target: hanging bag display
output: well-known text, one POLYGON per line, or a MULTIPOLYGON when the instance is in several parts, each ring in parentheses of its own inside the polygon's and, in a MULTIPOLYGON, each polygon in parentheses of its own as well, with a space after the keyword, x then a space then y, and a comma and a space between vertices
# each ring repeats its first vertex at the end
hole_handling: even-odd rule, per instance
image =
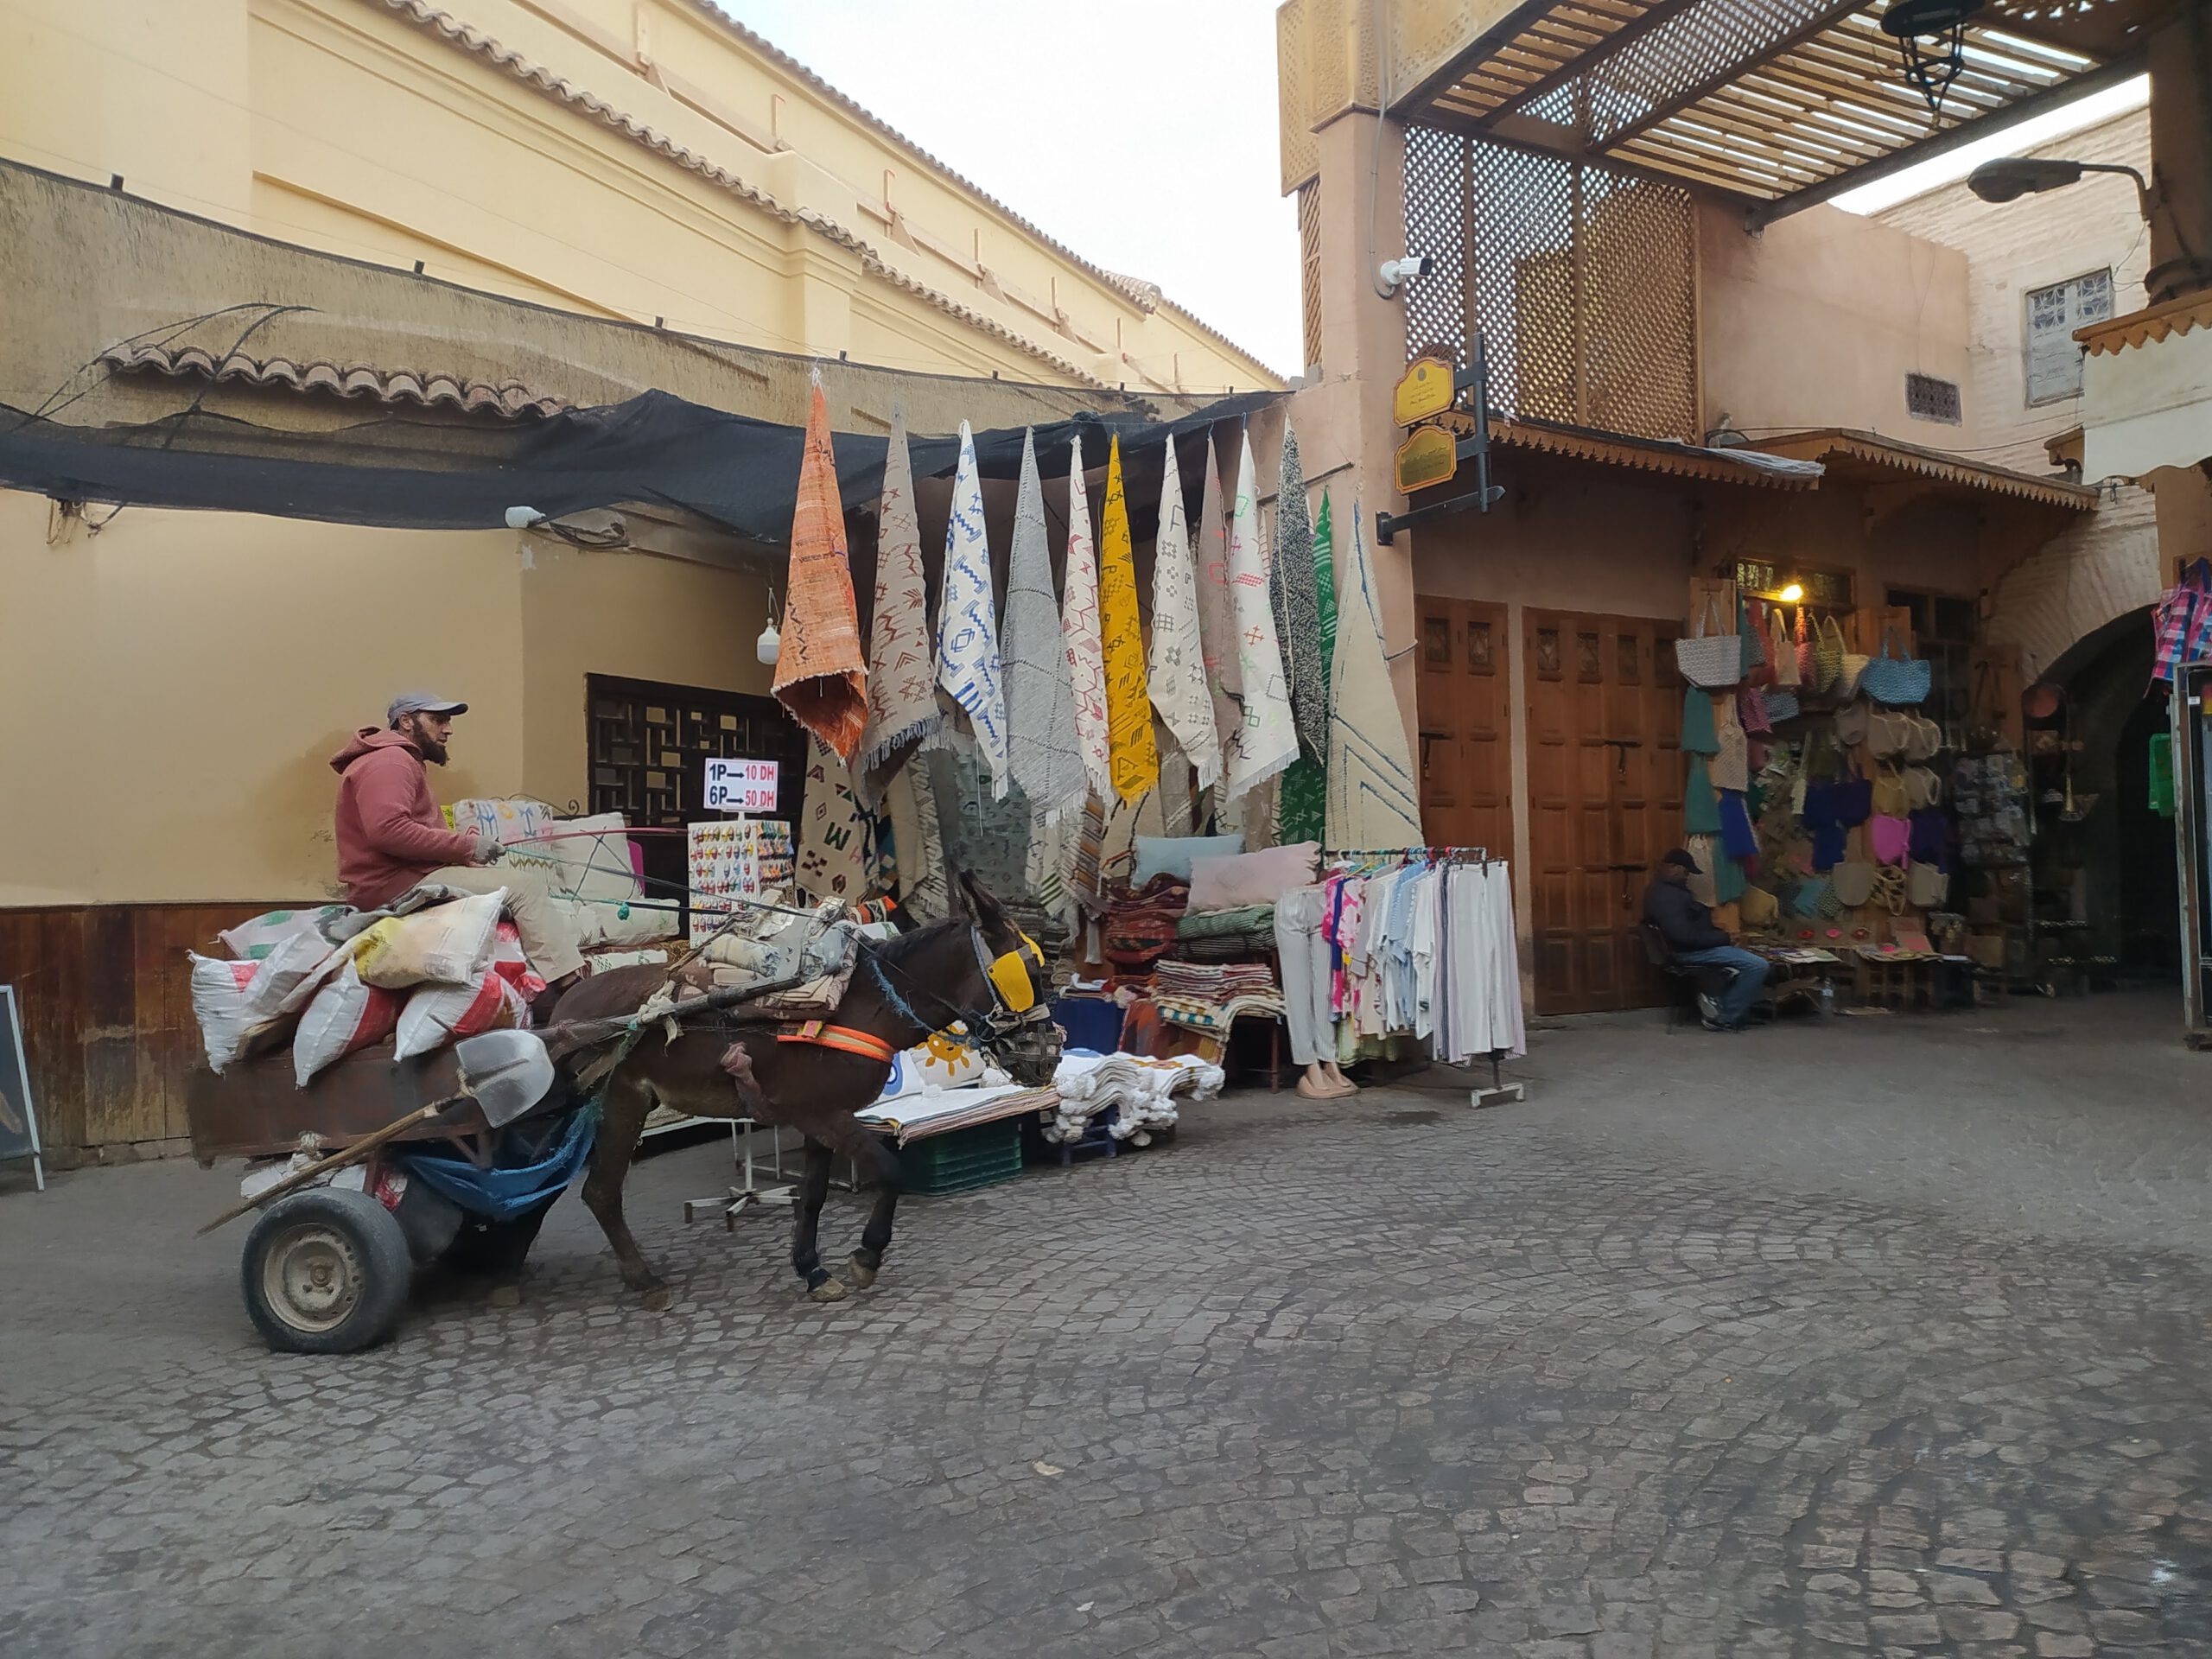
POLYGON ((1780 906, 1773 894, 1760 887, 1747 885, 1738 901, 1740 918, 1746 928, 1757 930, 1770 926, 1779 917, 1780 906))
POLYGON ((1901 914, 1906 906, 1908 897, 1908 882, 1904 869, 1896 866, 1885 866, 1877 871, 1869 901, 1870 905, 1901 914))
POLYGON ((1852 701, 1838 709, 1835 718, 1835 730, 1839 744, 1847 747, 1855 747, 1866 742, 1869 737, 1871 710, 1865 702, 1852 701))
POLYGON ((1737 607, 1736 627, 1743 646, 1743 679, 1745 683, 1755 685, 1765 683, 1770 677, 1763 632, 1764 612, 1757 601, 1739 601, 1737 607))
POLYGON ((1917 810, 1939 805, 1942 791, 1942 782, 1939 775, 1928 766, 1916 765, 1906 767, 1903 780, 1909 810, 1917 810))
POLYGON ((1883 865, 1901 866, 1908 861, 1910 846, 1910 825, 1906 817, 1878 814, 1870 820, 1868 833, 1875 859, 1883 865))
POLYGON ((1717 788, 1745 791, 1750 786, 1749 743, 1738 715, 1734 696, 1722 693, 1709 700, 1716 726, 1716 747, 1710 766, 1710 776, 1717 788))
POLYGON ((1929 662, 1892 654, 1894 628, 1885 627, 1880 653, 1869 660, 1859 679, 1867 696, 1881 704, 1910 707, 1926 700, 1932 688, 1932 669, 1929 662))
POLYGON ((1867 719, 1866 745, 1877 760, 1891 760, 1899 758, 1910 739, 1910 730, 1905 715, 1885 709, 1870 709, 1867 719))
POLYGON ((1722 631, 1715 595, 1708 590, 1700 613, 1693 620, 1691 636, 1675 641, 1678 666, 1684 678, 1694 686, 1715 689, 1732 687, 1740 681, 1745 668, 1743 639, 1733 631, 1722 631))
POLYGON ((1923 910, 1939 909, 1948 898, 1949 877, 1940 867, 1933 863, 1914 862, 1909 868, 1907 874, 1907 899, 1912 906, 1923 910))
POLYGON ((1777 686, 1768 690, 1763 694, 1764 709, 1770 722, 1781 721, 1796 718, 1801 711, 1799 698, 1795 691, 1777 686))
POLYGON ((1823 693, 1841 696, 1849 695, 1841 686, 1843 643, 1840 629, 1832 617, 1816 620, 1813 626, 1817 689, 1823 693))
POLYGON ((1738 720, 1742 728, 1747 734, 1762 735, 1771 734, 1773 728, 1766 712, 1764 695, 1747 683, 1738 689, 1737 696, 1738 720))
POLYGON ((1910 762, 1924 762, 1934 758, 1942 747, 1943 736, 1941 726, 1931 718, 1917 715, 1903 715, 1906 722, 1906 735, 1902 748, 1903 758, 1910 762))
POLYGON ((1769 652, 1774 669, 1772 684, 1777 688, 1794 690, 1801 686, 1802 679, 1796 645, 1791 637, 1783 607, 1777 605, 1769 607, 1770 635, 1769 652))
POLYGON ((1865 654, 1850 652, 1840 620, 1831 615, 1823 620, 1821 649, 1832 657, 1834 665, 1828 689, 1838 699, 1849 699, 1857 694, 1860 677, 1868 659, 1865 654))
POLYGON ((1843 909, 1856 909, 1866 904, 1873 893, 1877 868, 1872 863, 1857 859, 1848 859, 1834 866, 1830 876, 1831 888, 1834 897, 1843 909))
POLYGON ((1719 836, 1722 827, 1718 798, 1712 785, 1706 759, 1700 755, 1691 756, 1684 799, 1684 823, 1686 835, 1719 836))
POLYGON ((1904 777, 1893 769, 1885 766, 1878 768, 1871 787, 1871 806, 1872 814, 1901 818, 1912 808, 1904 777))
POLYGON ((1795 626, 1795 646, 1798 664, 1801 688, 1816 693, 1823 690, 1819 679, 1817 657, 1808 626, 1806 607, 1801 605, 1797 611, 1795 626))
POLYGON ((1711 755, 1719 753, 1719 744, 1715 728, 1713 695, 1695 685, 1686 687, 1679 747, 1685 753, 1711 755))
POLYGON ((1847 829, 1864 823, 1875 810, 1872 783, 1853 772, 1844 777, 1834 785, 1834 811, 1837 822, 1847 829))

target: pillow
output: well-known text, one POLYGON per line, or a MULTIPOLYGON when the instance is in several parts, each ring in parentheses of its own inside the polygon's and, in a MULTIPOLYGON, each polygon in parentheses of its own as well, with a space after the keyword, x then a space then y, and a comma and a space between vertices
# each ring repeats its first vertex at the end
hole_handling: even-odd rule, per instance
POLYGON ((1282 893, 1313 884, 1319 850, 1319 842, 1307 842, 1235 855, 1194 858, 1192 863, 1188 912, 1198 912, 1274 903, 1282 893))
POLYGON ((627 918, 621 915, 621 904, 610 901, 589 901, 556 897, 553 901, 557 911, 568 917, 578 932, 579 948, 588 950, 597 947, 634 948, 678 936, 681 931, 676 912, 657 906, 633 906, 627 918))
POLYGON ((539 836, 556 827, 555 810, 550 804, 527 798, 489 798, 459 800, 443 810, 449 823, 458 833, 495 835, 503 844, 510 845, 539 836))
POLYGON ((556 822, 550 832, 561 837, 546 843, 560 864, 562 887, 582 899, 620 903, 636 901, 645 895, 632 867, 632 849, 622 815, 610 812, 556 822), (578 834, 582 831, 607 833, 578 834))
POLYGON ((1135 868, 1130 885, 1140 889, 1156 874, 1166 873, 1188 881, 1193 858, 1237 855, 1245 850, 1243 834, 1178 837, 1141 836, 1134 837, 1135 868))

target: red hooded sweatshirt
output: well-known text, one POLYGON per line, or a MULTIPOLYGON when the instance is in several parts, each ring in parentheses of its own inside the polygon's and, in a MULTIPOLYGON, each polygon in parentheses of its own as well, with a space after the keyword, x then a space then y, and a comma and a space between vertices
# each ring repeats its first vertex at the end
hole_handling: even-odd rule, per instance
POLYGON ((379 907, 437 868, 471 863, 477 837, 448 830, 429 788, 425 760, 408 739, 395 731, 363 728, 329 763, 340 776, 334 822, 340 874, 348 902, 363 910, 379 907))

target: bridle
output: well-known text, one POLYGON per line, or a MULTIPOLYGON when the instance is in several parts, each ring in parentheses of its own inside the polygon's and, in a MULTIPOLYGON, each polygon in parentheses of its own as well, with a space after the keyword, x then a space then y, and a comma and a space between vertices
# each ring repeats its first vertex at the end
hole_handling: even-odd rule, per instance
MULTIPOLYGON (((1046 977, 1041 950, 1025 931, 1016 929, 1020 944, 1012 950, 994 954, 979 924, 969 922, 969 943, 991 1000, 988 1007, 968 1009, 920 985, 874 952, 868 959, 880 987, 896 1009, 952 1044, 993 1054, 1001 1048, 1037 1048, 1052 1020, 1049 1005, 1036 991, 1046 977), (915 1002, 932 1005, 946 1016, 940 1020, 917 1011, 915 1002)), ((848 1028, 817 1020, 802 1023, 779 1036, 779 1041, 809 1043, 887 1061, 893 1051, 888 1044, 848 1028)))

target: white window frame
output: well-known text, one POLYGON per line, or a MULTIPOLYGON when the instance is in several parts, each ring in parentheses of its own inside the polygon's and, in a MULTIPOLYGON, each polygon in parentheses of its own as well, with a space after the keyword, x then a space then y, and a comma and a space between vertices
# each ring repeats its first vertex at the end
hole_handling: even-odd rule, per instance
POLYGON ((2081 394, 2081 353, 2071 338, 2074 330, 2088 323, 2110 319, 2113 313, 2113 269, 2109 265, 2088 270, 2059 281, 2024 289, 2022 301, 2022 358, 2024 407, 2037 408, 2069 401, 2081 394), (2037 396, 2036 336, 2033 316, 2037 298, 2056 293, 2065 296, 2065 315, 2058 327, 2066 349, 2072 353, 2070 385, 2037 396), (2078 294, 2079 287, 2101 276, 2106 286, 2106 309, 2094 318, 2082 312, 2078 294))

